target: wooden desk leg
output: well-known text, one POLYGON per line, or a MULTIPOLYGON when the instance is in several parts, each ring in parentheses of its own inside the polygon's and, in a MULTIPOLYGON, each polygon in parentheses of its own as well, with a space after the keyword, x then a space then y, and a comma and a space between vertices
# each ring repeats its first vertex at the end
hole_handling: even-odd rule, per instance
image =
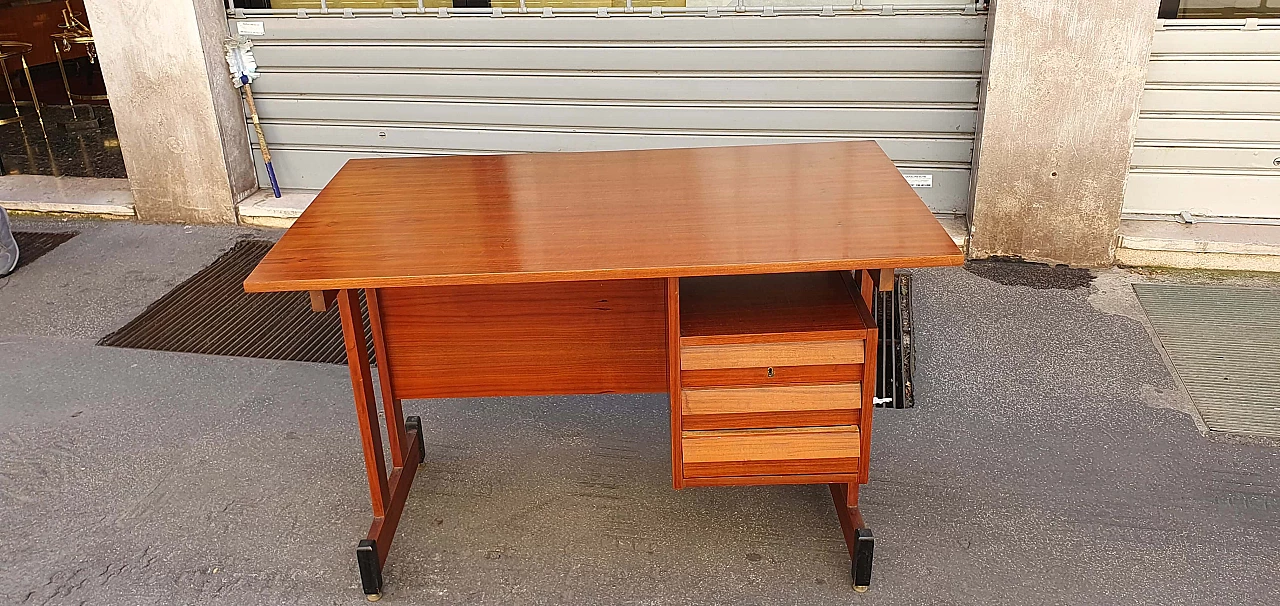
MULTIPOLYGON (((860 468, 859 481, 854 483, 833 483, 829 485, 841 528, 851 560, 851 571, 854 591, 865 592, 870 584, 873 560, 874 542, 871 530, 866 527, 859 509, 859 486, 869 480, 869 464, 879 338, 879 331, 873 324, 868 330, 865 346, 862 383, 863 388, 861 414, 859 425, 862 439, 859 464, 860 468)), ((892 271, 862 270, 855 275, 854 279, 867 313, 873 308, 878 280, 886 279, 892 283, 892 271)))
POLYGON ((680 321, 679 278, 668 278, 666 291, 667 329, 668 348, 667 352, 668 368, 668 382, 671 447, 672 475, 674 489, 684 488, 682 432, 682 396, 680 373, 680 321))
POLYGON ((829 485, 841 528, 851 560, 851 572, 855 591, 865 592, 870 584, 873 560, 874 540, 871 530, 866 527, 858 506, 858 484, 834 483, 829 485))
MULTIPOLYGON (((387 474, 382 445, 382 438, 363 323, 361 318, 358 290, 343 290, 338 295, 341 321, 370 489, 373 518, 367 538, 359 542, 356 553, 363 589, 370 602, 380 599, 383 585, 382 571, 417 468, 423 457, 423 443, 420 418, 411 416, 402 421, 398 418, 401 414, 398 399, 387 399, 388 432, 391 444, 402 451, 394 455, 391 473, 387 474), (403 437, 397 435, 403 427, 403 437)), ((373 320, 375 342, 379 351, 384 352, 380 322, 373 320)), ((371 315, 378 315, 377 299, 375 294, 369 301, 371 315)), ((386 364, 381 372, 389 375, 391 369, 386 364)))
POLYGON ((380 293, 377 289, 365 289, 366 303, 369 312, 370 328, 372 333, 382 397, 388 444, 392 457, 392 464, 396 467, 404 467, 404 456, 408 450, 406 439, 406 429, 401 400, 396 396, 393 381, 394 373, 385 341, 380 293))

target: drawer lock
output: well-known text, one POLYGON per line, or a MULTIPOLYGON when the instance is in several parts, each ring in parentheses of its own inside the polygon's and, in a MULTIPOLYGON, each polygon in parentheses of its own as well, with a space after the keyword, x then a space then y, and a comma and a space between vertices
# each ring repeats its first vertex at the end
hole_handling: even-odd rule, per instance
POLYGON ((767 377, 771 378, 774 377, 774 368, 772 367, 768 367, 767 370, 767 377))

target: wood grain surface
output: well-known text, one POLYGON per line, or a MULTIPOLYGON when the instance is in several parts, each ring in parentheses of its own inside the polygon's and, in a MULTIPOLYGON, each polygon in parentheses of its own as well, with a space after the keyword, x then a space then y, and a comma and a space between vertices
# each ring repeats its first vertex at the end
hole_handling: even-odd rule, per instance
POLYGON ((847 384, 807 385, 783 387, 735 388, 713 388, 684 390, 682 409, 685 415, 695 415, 808 410, 861 409, 860 383, 847 384))
POLYGON ((849 365, 826 365, 716 369, 681 371, 680 376, 681 384, 686 388, 729 386, 758 386, 841 383, 864 380, 864 364, 851 364, 849 365))
POLYGON ((839 473, 833 474, 801 474, 779 475, 728 476, 716 477, 692 477, 683 479, 684 485, 688 487, 768 485, 789 484, 812 484, 857 482, 857 474, 839 473))
MULTIPOLYGON (((863 401, 859 426, 864 435, 871 436, 873 418, 875 393, 875 384, 877 380, 877 361, 878 328, 874 327, 868 329, 869 334, 866 344, 865 361, 862 367, 863 372, 862 383, 864 387, 863 392, 863 401)), ((871 447, 871 442, 869 438, 862 443, 860 455, 862 464, 860 471, 860 483, 864 484, 869 481, 869 459, 871 447)), ((859 300, 859 305, 865 313, 869 315, 867 308, 859 300)))
MULTIPOLYGON (((402 467, 404 462, 406 431, 402 403, 394 388, 394 374, 385 343, 385 335, 382 324, 380 295, 378 289, 371 289, 364 291, 369 315, 370 332, 373 338, 375 353, 379 369, 378 376, 387 431, 386 433, 394 467, 402 467)), ((316 301, 313 295, 313 306, 316 301)))
POLYGON ((389 367, 394 369, 394 397, 401 398, 468 397, 519 395, 664 392, 668 389, 666 280, 619 280, 532 284, 473 285, 418 288, 391 288, 378 290, 380 317, 389 367))
POLYGON ((673 488, 678 489, 683 488, 683 476, 682 447, 680 439, 683 429, 680 359, 680 278, 667 278, 665 282, 666 288, 666 302, 667 388, 669 399, 669 416, 673 488))
POLYGON ((714 276, 681 278, 681 342, 686 345, 728 342, 757 342, 862 338, 866 325, 859 314, 848 283, 852 278, 847 272, 814 272, 744 276, 714 276))
POLYGON ((349 160, 244 282, 249 292, 667 277, 957 265, 964 261, 960 250, 875 142, 860 141, 756 146, 604 152, 363 159, 349 160))
POLYGON ((348 368, 352 385, 371 498, 372 511, 375 518, 385 516, 390 495, 382 443, 382 435, 378 423, 379 418, 364 328, 361 318, 358 292, 351 290, 342 290, 338 295, 340 319, 348 362, 348 368))
POLYGON ((737 368, 839 364, 858 364, 863 361, 864 345, 862 340, 850 341, 822 341, 705 345, 681 347, 681 370, 700 370, 720 368, 737 368))
POLYGON ((857 473, 860 448, 859 429, 855 426, 839 427, 705 431, 685 431, 682 436, 685 477, 843 473, 857 473))
POLYGON ((735 460, 805 459, 856 456, 859 448, 859 429, 855 426, 835 427, 706 431, 684 431, 683 436, 686 443, 685 452, 685 462, 701 462, 735 460))

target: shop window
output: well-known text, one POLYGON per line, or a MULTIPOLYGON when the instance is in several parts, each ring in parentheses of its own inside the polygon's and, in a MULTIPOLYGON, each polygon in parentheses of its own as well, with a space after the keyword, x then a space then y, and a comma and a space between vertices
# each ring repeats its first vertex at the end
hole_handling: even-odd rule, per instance
POLYGON ((1280 0, 1161 0, 1159 17, 1166 19, 1230 19, 1253 18, 1280 18, 1280 0))

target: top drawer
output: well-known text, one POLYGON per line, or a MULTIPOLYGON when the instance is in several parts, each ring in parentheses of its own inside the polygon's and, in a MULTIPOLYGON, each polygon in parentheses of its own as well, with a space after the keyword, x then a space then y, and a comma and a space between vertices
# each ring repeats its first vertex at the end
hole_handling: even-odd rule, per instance
POLYGON ((803 341, 762 343, 742 343, 703 345, 685 345, 681 347, 680 364, 682 370, 698 370, 732 368, 749 368, 824 365, 859 364, 864 361, 864 340, 803 341))

